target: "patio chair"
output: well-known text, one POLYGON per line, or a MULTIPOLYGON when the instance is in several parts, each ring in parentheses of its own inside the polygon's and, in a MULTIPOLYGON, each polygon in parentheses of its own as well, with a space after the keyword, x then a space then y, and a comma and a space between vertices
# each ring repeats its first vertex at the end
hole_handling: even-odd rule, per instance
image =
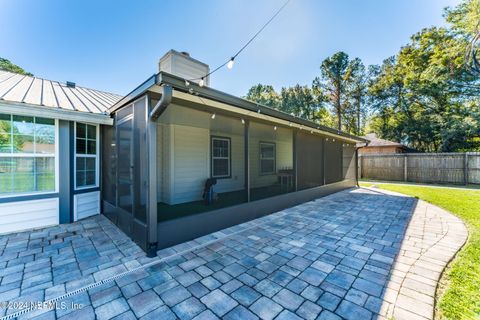
POLYGON ((205 204, 208 205, 212 204, 213 202, 217 200, 217 195, 214 191, 214 185, 216 185, 218 179, 214 178, 210 178, 206 180, 204 188, 203 196, 202 196, 205 201, 205 204))

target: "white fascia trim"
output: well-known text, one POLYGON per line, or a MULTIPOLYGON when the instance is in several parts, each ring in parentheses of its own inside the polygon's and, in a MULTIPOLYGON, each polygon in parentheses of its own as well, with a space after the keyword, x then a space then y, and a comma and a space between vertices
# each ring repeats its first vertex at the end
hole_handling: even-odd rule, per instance
POLYGON ((83 122, 106 125, 113 125, 113 119, 108 115, 89 113, 64 109, 23 103, 19 103, 2 100, 0 100, 0 113, 41 117, 63 120, 83 122))

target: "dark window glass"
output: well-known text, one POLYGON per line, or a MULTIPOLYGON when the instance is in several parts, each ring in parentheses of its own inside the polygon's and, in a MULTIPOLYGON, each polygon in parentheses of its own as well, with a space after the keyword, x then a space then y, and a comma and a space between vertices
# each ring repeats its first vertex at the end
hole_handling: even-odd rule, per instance
POLYGON ((86 126, 88 125, 80 123, 76 123, 76 135, 77 139, 80 138, 86 138, 86 126))
POLYGON ((76 141, 76 153, 79 154, 85 154, 86 152, 86 140, 77 138, 76 141))
POLYGON ((88 140, 87 143, 87 154, 96 154, 96 141, 94 140, 88 140))
POLYGON ((76 174, 77 179, 76 183, 76 187, 92 187, 97 185, 96 179, 97 143, 96 139, 97 137, 97 127, 93 125, 89 125, 81 123, 76 123, 76 174))
POLYGON ((85 178, 85 171, 77 171, 76 174, 76 186, 79 187, 84 187, 86 185, 85 178))
POLYGON ((89 139, 96 140, 96 130, 97 130, 95 126, 89 125, 87 127, 87 138, 89 139))
POLYGON ((88 185, 95 185, 95 171, 86 171, 86 177, 85 184, 88 185))
POLYGON ((214 169, 213 175, 214 177, 227 176, 229 175, 229 160, 227 159, 214 159, 213 162, 213 171, 214 169))

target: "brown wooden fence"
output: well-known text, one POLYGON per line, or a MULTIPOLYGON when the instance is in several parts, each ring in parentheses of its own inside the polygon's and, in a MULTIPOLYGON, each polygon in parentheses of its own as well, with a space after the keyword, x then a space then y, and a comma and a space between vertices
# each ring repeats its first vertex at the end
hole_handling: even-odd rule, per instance
POLYGON ((451 184, 480 184, 480 153, 476 152, 469 152, 467 153, 416 153, 394 154, 368 154, 359 156, 359 172, 360 178, 367 179, 391 181, 402 181, 409 182, 451 184))

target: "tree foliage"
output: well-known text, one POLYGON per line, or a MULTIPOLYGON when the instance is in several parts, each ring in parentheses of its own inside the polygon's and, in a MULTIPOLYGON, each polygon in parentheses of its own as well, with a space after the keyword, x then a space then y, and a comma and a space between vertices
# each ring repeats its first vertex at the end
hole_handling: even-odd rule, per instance
POLYGON ((447 27, 432 27, 424 29, 413 35, 408 43, 400 49, 399 53, 384 60, 380 66, 365 66, 359 58, 350 59, 346 53, 338 52, 324 60, 320 67, 320 75, 313 80, 311 87, 297 85, 290 88, 282 88, 280 94, 276 93, 272 86, 256 85, 250 90, 247 98, 286 112, 358 135, 364 134, 368 130, 373 131, 383 138, 404 143, 420 151, 453 151, 480 150, 480 80, 467 71, 465 58, 471 38, 478 31, 480 18, 480 0, 464 0, 458 6, 445 9, 445 20, 451 24, 447 27))
POLYGON ((14 64, 10 61, 8 59, 2 58, 0 56, 0 70, 2 70, 20 74, 25 75, 32 76, 34 75, 30 73, 25 71, 24 69, 14 64))

